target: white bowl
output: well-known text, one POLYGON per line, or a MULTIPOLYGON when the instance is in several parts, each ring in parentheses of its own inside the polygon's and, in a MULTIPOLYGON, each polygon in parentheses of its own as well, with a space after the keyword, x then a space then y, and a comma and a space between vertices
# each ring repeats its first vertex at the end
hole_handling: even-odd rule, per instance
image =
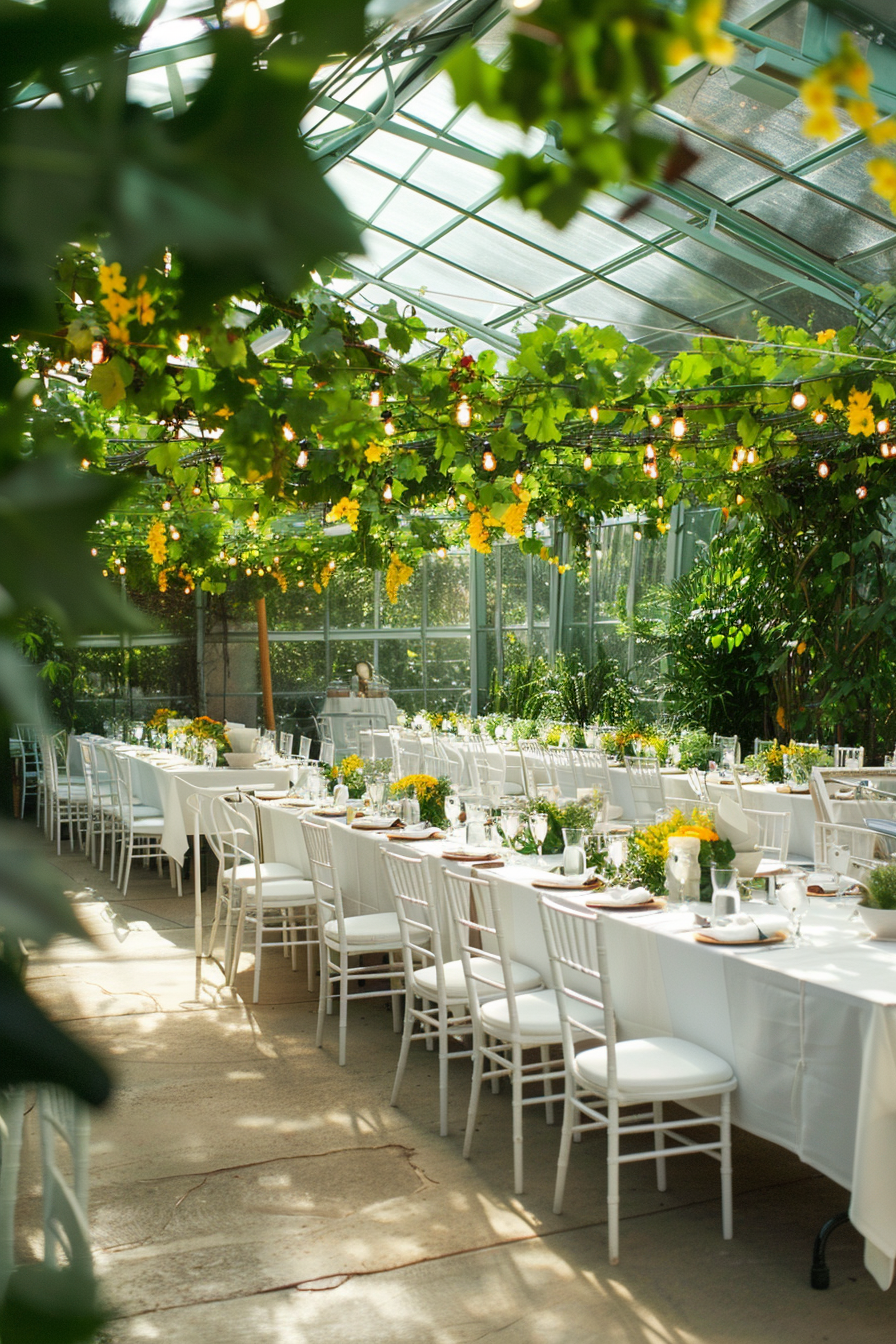
POLYGON ((225 754, 225 759, 229 767, 235 769, 251 769, 255 764, 263 759, 259 753, 251 752, 231 752, 225 754))
POLYGON ((857 907, 860 916, 874 938, 884 940, 896 940, 896 909, 881 909, 865 905, 861 901, 857 907))
POLYGON ((237 727, 227 727, 226 732, 233 753, 240 754, 252 753, 257 736, 255 728, 237 727))

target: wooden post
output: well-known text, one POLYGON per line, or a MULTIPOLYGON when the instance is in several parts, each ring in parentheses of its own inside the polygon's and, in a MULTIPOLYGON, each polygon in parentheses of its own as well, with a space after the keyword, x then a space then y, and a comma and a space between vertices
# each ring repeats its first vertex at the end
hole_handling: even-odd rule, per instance
POLYGON ((258 631, 261 689, 264 726, 269 730, 274 730, 276 726, 274 711, 266 606, 266 599, 262 597, 256 600, 256 608, 258 631))

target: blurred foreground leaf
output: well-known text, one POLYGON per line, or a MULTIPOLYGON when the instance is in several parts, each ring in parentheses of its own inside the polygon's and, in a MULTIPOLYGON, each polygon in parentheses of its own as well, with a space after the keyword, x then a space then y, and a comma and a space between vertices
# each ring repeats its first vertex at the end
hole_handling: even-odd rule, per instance
POLYGON ((11 1276, 5 1297, 0 1307, 0 1338, 4 1344, 74 1344, 91 1339, 108 1318, 108 1314, 98 1305, 96 1281, 91 1274, 69 1267, 58 1269, 39 1264, 19 1266, 11 1276))

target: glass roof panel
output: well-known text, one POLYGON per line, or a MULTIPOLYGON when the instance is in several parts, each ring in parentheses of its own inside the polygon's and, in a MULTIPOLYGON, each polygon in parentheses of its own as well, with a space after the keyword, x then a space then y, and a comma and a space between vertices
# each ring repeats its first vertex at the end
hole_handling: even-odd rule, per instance
POLYGON ((391 265, 408 252, 408 246, 404 241, 394 239, 383 234, 374 227, 366 229, 361 235, 365 253, 355 259, 369 272, 378 272, 391 265))
POLYGON ((684 238, 667 246, 668 253, 692 264, 711 276, 715 276, 733 288, 749 296, 757 296, 769 285, 767 272, 712 249, 693 238, 684 238))
MULTIPOLYGON (((597 219, 591 214, 580 213, 572 219, 565 229, 559 231, 533 211, 527 211, 514 202, 497 199, 479 211, 480 217, 561 257, 566 258, 589 270, 594 270, 638 246, 639 241, 621 228, 615 228, 597 219)), ((638 231, 638 220, 626 226, 629 231, 638 231)))
POLYGON ((613 271, 613 278, 635 293, 668 306, 683 314, 718 308, 737 300, 740 296, 717 278, 709 275, 702 275, 681 265, 668 255, 653 253, 638 261, 613 271))
POLYGON ((496 171, 458 159, 446 154, 430 154, 409 176, 408 181, 412 184, 417 184, 447 202, 468 209, 484 199, 496 194, 500 187, 500 179, 496 171))
POLYGON ((376 131, 352 151, 352 158, 365 163, 379 167, 397 176, 404 176, 411 167, 427 152, 424 146, 393 133, 386 128, 376 131))
POLYGON ((476 221, 466 221, 432 246, 436 254, 469 267, 486 278, 512 287, 532 297, 580 276, 581 272, 529 247, 523 242, 508 237, 476 221))
POLYGON ((411 243, 420 243, 440 230, 459 222, 463 217, 449 206, 436 202, 428 196, 405 187, 398 187, 376 215, 376 224, 386 230, 404 236, 411 243))
POLYGON ((519 292, 509 293, 507 288, 499 288, 434 257, 418 254, 391 272, 388 277, 409 290, 429 293, 437 300, 462 311, 465 304, 470 304, 470 312, 481 323, 501 317, 510 306, 527 297, 519 292))
POLYGON ((790 182, 782 182, 751 197, 743 206, 747 212, 769 224, 783 234, 833 261, 839 261, 851 254, 883 241, 892 234, 891 230, 868 219, 856 212, 845 209, 826 199, 790 182))
POLYGON ((350 160, 346 159, 333 167, 327 174, 327 179, 331 187, 335 189, 350 211, 360 218, 367 219, 381 206, 393 189, 392 185, 387 179, 380 177, 350 160))

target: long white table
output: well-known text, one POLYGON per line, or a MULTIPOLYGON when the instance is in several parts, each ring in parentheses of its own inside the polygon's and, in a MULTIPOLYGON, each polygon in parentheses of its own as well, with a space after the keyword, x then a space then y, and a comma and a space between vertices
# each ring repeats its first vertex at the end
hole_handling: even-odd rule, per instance
MULTIPOLYGON (((611 915, 607 920, 616 1007, 623 1036, 679 1034, 726 1058, 738 1076, 739 1088, 733 1099, 735 1123, 798 1154, 802 1160, 851 1191, 850 1219, 866 1239, 866 1265, 882 1288, 891 1284, 896 1253, 896 945, 869 940, 862 924, 849 921, 850 909, 815 900, 804 927, 810 945, 799 948, 748 951, 697 944, 689 916, 673 911, 654 916, 611 915)), ((335 863, 350 913, 363 913, 392 908, 380 851, 383 837, 330 821, 335 863)), ((495 879, 512 955, 550 976, 531 868, 509 866, 488 871, 495 879)), ((306 861, 298 813, 261 804, 267 858, 300 863, 306 861)), ((414 851, 437 858, 443 847, 440 842, 415 842, 414 851)))

